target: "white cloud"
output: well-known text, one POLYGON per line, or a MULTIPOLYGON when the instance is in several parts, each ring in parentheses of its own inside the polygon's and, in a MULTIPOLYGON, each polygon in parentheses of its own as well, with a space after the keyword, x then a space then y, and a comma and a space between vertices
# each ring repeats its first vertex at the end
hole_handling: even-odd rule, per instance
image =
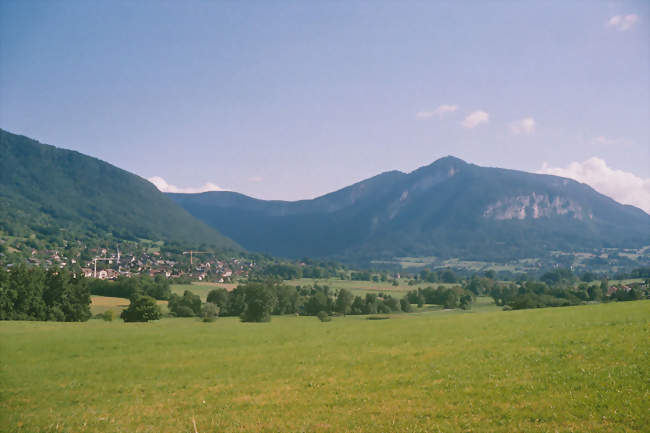
POLYGON ((174 185, 168 183, 161 177, 157 176, 153 176, 153 177, 146 179, 155 185, 161 192, 178 193, 197 193, 209 191, 223 191, 224 189, 214 184, 209 182, 199 187, 178 187, 174 185))
POLYGON ((639 17, 635 14, 630 14, 626 15, 615 15, 609 19, 606 25, 607 28, 614 28, 620 31, 626 31, 632 28, 638 21, 639 17))
POLYGON ((489 117, 487 112, 481 110, 477 110, 469 114, 461 123, 462 126, 466 128, 471 129, 483 123, 488 123, 489 117))
POLYGON ((520 120, 510 123, 510 132, 515 135, 523 134, 526 135, 531 135, 535 132, 536 124, 535 120, 531 117, 527 117, 520 120))
POLYGON ((606 136, 598 136, 593 139, 593 142, 597 144, 610 145, 616 144, 620 141, 619 140, 605 137, 606 136))
POLYGON ((450 113, 457 111, 458 107, 457 105, 441 105, 432 111, 421 111, 415 114, 417 118, 430 118, 436 116, 441 119, 445 114, 450 113))
POLYGON ((610 168, 603 159, 592 157, 583 162, 572 162, 567 168, 551 168, 545 162, 539 172, 570 178, 589 185, 599 192, 608 196, 621 203, 633 205, 642 209, 650 214, 650 178, 641 178, 632 173, 610 168))

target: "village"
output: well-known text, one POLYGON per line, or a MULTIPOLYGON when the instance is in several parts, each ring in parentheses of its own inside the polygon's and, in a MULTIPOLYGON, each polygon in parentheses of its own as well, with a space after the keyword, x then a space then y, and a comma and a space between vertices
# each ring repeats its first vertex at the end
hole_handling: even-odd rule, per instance
POLYGON ((123 253, 117 248, 113 250, 106 248, 92 248, 82 253, 70 253, 58 250, 32 250, 31 255, 28 260, 30 264, 47 268, 54 267, 65 268, 85 277, 106 280, 114 280, 121 276, 126 277, 145 275, 153 277, 160 276, 174 280, 183 280, 206 281, 222 283, 228 283, 240 278, 248 276, 249 272, 255 268, 255 261, 239 257, 227 258, 218 257, 210 252, 186 251, 179 254, 169 252, 151 251, 144 251, 123 253))

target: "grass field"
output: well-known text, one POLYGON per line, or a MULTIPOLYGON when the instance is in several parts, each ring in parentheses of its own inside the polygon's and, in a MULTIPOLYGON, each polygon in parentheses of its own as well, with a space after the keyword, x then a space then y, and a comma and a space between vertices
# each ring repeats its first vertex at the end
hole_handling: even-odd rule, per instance
POLYGON ((207 324, 191 319, 168 319, 146 324, 130 324, 93 320, 86 323, 0 322, 0 431, 14 432, 194 432, 193 418, 199 432, 351 431, 362 432, 511 432, 515 431, 646 432, 650 423, 649 389, 650 373, 650 301, 642 301, 508 312, 492 311, 466 313, 440 312, 395 315, 389 320, 370 321, 354 315, 323 324, 313 317, 274 317, 271 323, 247 324, 228 317, 207 324))
POLYGON ((363 296, 367 293, 390 293, 393 297, 402 298, 408 291, 415 290, 419 287, 423 288, 430 286, 437 287, 441 286, 450 287, 456 284, 434 283, 427 282, 410 286, 407 279, 402 279, 398 280, 399 286, 393 286, 391 282, 356 281, 350 280, 343 280, 335 278, 323 279, 302 278, 294 280, 286 280, 285 284, 292 286, 312 286, 315 284, 328 286, 332 289, 339 289, 343 288, 349 290, 355 295, 363 296))
MULTIPOLYGON (((124 298, 110 297, 92 295, 91 298, 91 313, 94 315, 103 313, 108 310, 112 310, 115 317, 119 317, 122 310, 127 308, 130 303, 129 299, 124 298)), ((161 306, 163 312, 167 312, 167 301, 161 300, 156 300, 157 304, 161 306)))
POLYGON ((191 284, 171 284, 171 292, 179 295, 183 294, 185 290, 188 290, 195 294, 200 296, 205 303, 208 293, 212 290, 218 288, 225 288, 230 291, 234 289, 238 284, 219 283, 201 282, 195 282, 191 284))
MULTIPOLYGON (((315 284, 328 286, 332 289, 339 289, 344 288, 349 290, 355 295, 363 296, 367 293, 377 293, 381 292, 388 293, 397 298, 402 298, 408 291, 423 287, 432 286, 436 287, 441 286, 454 286, 454 284, 434 283, 424 283, 417 285, 409 286, 406 279, 401 279, 398 286, 394 286, 389 282, 358 281, 335 279, 337 278, 321 279, 301 278, 303 279, 287 280, 284 283, 290 286, 312 286, 315 284)), ((186 289, 200 296, 204 302, 209 292, 216 288, 225 288, 232 291, 238 284, 233 284, 201 282, 195 282, 191 284, 172 284, 171 287, 172 292, 181 295, 186 289)))

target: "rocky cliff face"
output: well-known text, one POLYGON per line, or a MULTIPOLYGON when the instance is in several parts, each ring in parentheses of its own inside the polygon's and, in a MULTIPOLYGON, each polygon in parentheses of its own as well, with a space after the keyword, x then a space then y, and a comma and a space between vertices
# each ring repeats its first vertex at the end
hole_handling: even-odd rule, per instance
POLYGON ((582 207, 572 199, 558 196, 552 198, 545 194, 538 194, 534 192, 527 195, 519 195, 500 200, 487 206, 483 214, 484 217, 499 220, 511 220, 515 219, 522 220, 529 218, 535 219, 566 215, 578 220, 592 219, 593 215, 589 212, 584 211, 582 207))

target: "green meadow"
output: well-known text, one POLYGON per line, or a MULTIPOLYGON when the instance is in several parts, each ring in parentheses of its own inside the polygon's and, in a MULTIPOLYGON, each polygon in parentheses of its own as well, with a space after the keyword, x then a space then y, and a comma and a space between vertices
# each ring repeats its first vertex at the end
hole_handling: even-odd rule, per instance
MULTIPOLYGON (((343 280, 336 278, 317 279, 309 278, 300 278, 302 279, 285 280, 284 283, 290 286, 302 286, 325 285, 334 290, 339 289, 346 289, 352 292, 356 296, 365 296, 366 293, 389 293, 396 298, 402 298, 408 291, 423 287, 432 286, 436 287, 441 286, 450 287, 456 284, 436 283, 422 283, 415 285, 408 285, 408 280, 404 279, 398 280, 398 286, 394 286, 391 282, 383 282, 365 281, 343 280)), ((171 284, 171 292, 181 295, 186 289, 200 296, 204 302, 209 292, 214 289, 219 288, 225 288, 232 291, 238 284, 232 284, 201 282, 195 282, 191 284, 171 284)))
POLYGON ((234 318, 221 318, 211 324, 192 319, 166 319, 153 323, 130 324, 92 320, 86 323, 0 322, 0 430, 4 432, 454 432, 643 432, 650 426, 650 301, 627 302, 504 312, 484 303, 471 312, 439 311, 394 315, 388 320, 367 320, 362 316, 339 317, 323 324, 314 317, 274 317, 270 323, 242 323, 234 318))
POLYGON ((188 290, 195 294, 200 296, 203 302, 205 302, 210 291, 220 288, 224 288, 230 291, 237 287, 237 284, 211 283, 206 282, 204 283, 199 283, 195 282, 191 284, 171 284, 171 292, 183 296, 184 291, 188 290))

